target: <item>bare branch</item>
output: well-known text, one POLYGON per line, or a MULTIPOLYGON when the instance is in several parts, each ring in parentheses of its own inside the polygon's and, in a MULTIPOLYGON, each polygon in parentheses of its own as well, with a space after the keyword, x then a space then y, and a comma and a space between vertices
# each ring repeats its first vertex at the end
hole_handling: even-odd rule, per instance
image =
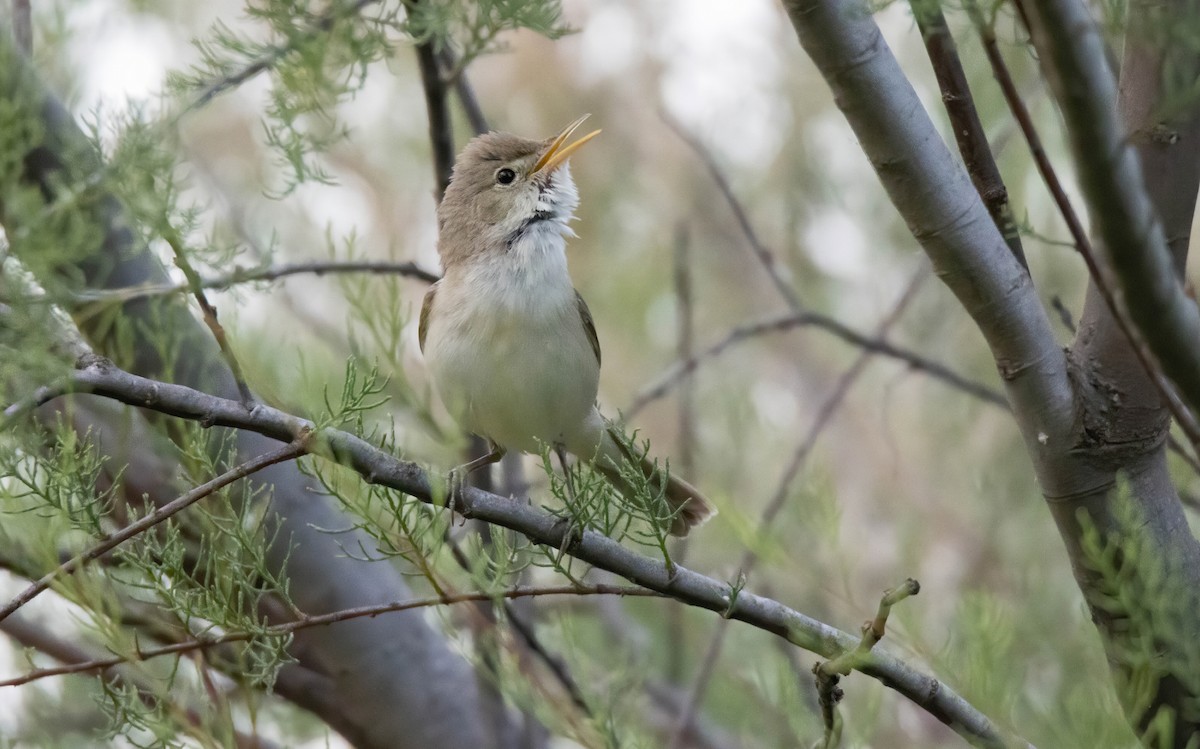
POLYGON ((958 52, 941 7, 940 0, 912 0, 912 8, 940 88, 943 104, 947 112, 958 147, 973 184, 1013 254, 1028 272, 1028 266, 1017 225, 1013 218, 1006 188, 994 158, 974 102, 958 52))
MULTIPOLYGON (((1012 254, 966 174, 941 139, 911 85, 882 36, 864 0, 785 0, 784 4, 801 43, 833 91, 834 97, 902 218, 933 263, 936 274, 950 288, 981 331, 992 352, 1023 437, 1040 470, 1053 457, 1067 452, 1075 437, 1076 402, 1066 356, 1058 344, 1046 312, 1028 274, 1012 254)), ((1049 496, 1058 490, 1056 477, 1039 470, 1042 487, 1049 496)))
POLYGON ((727 338, 696 356, 675 365, 653 384, 643 389, 625 413, 629 419, 652 401, 662 397, 682 378, 688 376, 706 359, 717 355, 734 343, 764 333, 786 330, 797 326, 812 325, 828 331, 850 343, 876 353, 905 361, 912 368, 926 373, 974 396, 1002 405, 1007 403, 1003 397, 994 391, 965 379, 946 368, 915 353, 857 333, 838 321, 825 315, 809 311, 801 301, 793 286, 787 281, 775 255, 760 239, 744 208, 711 153, 695 138, 664 113, 663 120, 700 158, 731 210, 754 255, 767 273, 778 292, 792 310, 792 314, 736 328, 727 338))
POLYGON ((1121 295, 1120 301, 1166 373, 1179 387, 1183 397, 1192 410, 1200 408, 1200 312, 1183 288, 1159 220, 1147 195, 1138 157, 1117 114, 1117 85, 1109 64, 1104 38, 1085 5, 1076 0, 1039 0, 1025 3, 1033 42, 1065 120, 1081 186, 1121 295))
MULTIPOLYGON (((294 275, 307 274, 317 275, 362 273, 382 275, 396 275, 430 283, 437 282, 439 275, 422 268, 414 262, 362 261, 315 261, 273 265, 256 268, 237 268, 231 272, 221 276, 200 279, 200 288, 222 290, 241 284, 276 280, 294 275)), ((161 284, 109 289, 89 289, 78 292, 73 298, 78 302, 122 302, 174 294, 188 291, 192 288, 188 282, 174 284, 161 284)))
POLYGON ((695 354, 689 359, 675 363, 637 394, 631 404, 622 412, 625 418, 631 418, 652 402, 661 398, 704 363, 717 357, 733 346, 762 335, 783 332, 800 327, 812 326, 829 333, 867 352, 895 359, 947 385, 992 405, 1008 409, 1008 401, 1000 392, 966 378, 945 366, 908 349, 901 348, 877 336, 865 335, 853 330, 834 318, 815 312, 787 313, 736 327, 724 338, 695 354))
POLYGON ((439 204, 450 181, 456 153, 454 146, 452 123, 448 106, 446 85, 433 41, 426 41, 415 46, 425 96, 436 189, 435 198, 439 204))
POLYGON ((776 257, 758 236, 746 212, 734 193, 732 187, 710 152, 694 137, 672 118, 663 113, 662 117, 665 122, 679 138, 691 148, 702 161, 714 182, 730 207, 742 233, 746 237, 755 256, 768 275, 774 287, 792 310, 798 312, 805 308, 792 284, 787 281, 776 257))
POLYGON ((1029 112, 1017 90, 998 46, 994 26, 985 19, 976 2, 968 2, 966 8, 978 31, 994 75, 1028 145, 1035 163, 1071 235, 1076 249, 1085 261, 1092 282, 1146 374, 1157 389, 1191 443, 1194 451, 1200 454, 1200 425, 1191 411, 1181 401, 1171 382, 1167 380, 1148 345, 1132 326, 1126 313, 1117 305, 1110 283, 1100 267, 1088 236, 1044 148, 1029 112))
POLYGON ((458 98, 473 131, 477 135, 484 134, 490 130, 487 120, 478 101, 474 89, 467 78, 465 70, 459 69, 459 63, 453 51, 447 47, 440 52, 439 56, 441 64, 443 70, 452 71, 458 70, 458 74, 453 76, 452 81, 458 98))

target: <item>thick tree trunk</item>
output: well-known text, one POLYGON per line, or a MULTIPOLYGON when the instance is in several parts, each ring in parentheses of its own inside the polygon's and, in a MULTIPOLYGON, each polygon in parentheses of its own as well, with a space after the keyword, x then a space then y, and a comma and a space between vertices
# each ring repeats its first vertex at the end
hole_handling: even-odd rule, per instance
MULTIPOLYGON (((1200 547, 1190 532, 1165 462, 1164 445, 1168 421, 1156 392, 1095 292, 1090 294, 1079 338, 1069 358, 1059 349, 1029 277, 1011 255, 961 167, 949 153, 876 27, 866 3, 858 0, 786 0, 785 5, 803 46, 821 71, 889 195, 942 278, 975 321, 990 346, 1043 493, 1057 523, 1081 589, 1092 611, 1134 726, 1169 719, 1168 734, 1180 748, 1200 729, 1200 684, 1194 676, 1200 664, 1200 547)), ((1166 233, 1176 241, 1186 236, 1195 197, 1196 160, 1165 155, 1152 137, 1141 145, 1155 150, 1157 168, 1177 174, 1177 181, 1153 193, 1172 222, 1166 233)), ((1135 48, 1127 62, 1126 78, 1147 75, 1135 48)), ((1150 205, 1140 178, 1124 187, 1138 193, 1128 204, 1150 205)), ((1100 31, 1090 24, 1071 28, 1093 42, 1100 31)), ((1127 95, 1127 112, 1151 110, 1127 95)), ((1048 45, 1062 44, 1062 36, 1048 38, 1048 45)))

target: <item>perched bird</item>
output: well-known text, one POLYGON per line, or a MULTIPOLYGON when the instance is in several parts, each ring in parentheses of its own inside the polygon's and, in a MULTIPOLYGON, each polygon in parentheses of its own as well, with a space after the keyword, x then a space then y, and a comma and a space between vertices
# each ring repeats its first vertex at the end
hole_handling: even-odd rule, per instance
POLYGON ((452 416, 467 430, 488 439, 492 451, 460 468, 468 472, 497 461, 510 449, 537 453, 543 444, 568 451, 598 468, 620 489, 629 490, 619 471, 622 465, 637 465, 654 487, 662 490, 672 515, 669 533, 681 536, 716 513, 713 507, 695 488, 674 476, 666 477, 647 460, 632 455, 596 407, 601 353, 591 313, 569 277, 564 238, 575 235, 568 225, 580 200, 566 160, 600 131, 595 131, 567 145, 567 141, 587 115, 551 139, 534 140, 496 131, 474 138, 458 157, 449 186, 438 209, 439 251, 445 274, 426 294, 420 317, 419 341, 436 390, 452 416))

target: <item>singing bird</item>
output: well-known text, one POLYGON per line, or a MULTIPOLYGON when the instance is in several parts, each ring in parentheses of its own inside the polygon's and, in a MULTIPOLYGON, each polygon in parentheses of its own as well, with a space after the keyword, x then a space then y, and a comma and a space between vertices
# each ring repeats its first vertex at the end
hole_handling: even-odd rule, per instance
POLYGON ((477 137, 459 155, 438 213, 440 255, 445 275, 427 291, 420 316, 419 341, 437 393, 461 427, 489 440, 490 452, 458 469, 467 472, 498 461, 509 449, 537 453, 544 444, 591 462, 622 491, 630 490, 619 472, 622 465, 635 464, 657 490, 661 488, 671 514, 669 532, 680 537, 715 514, 713 506, 689 483, 658 470, 647 460, 632 455, 596 407, 601 355, 593 318, 568 273, 565 242, 579 197, 566 160, 600 131, 567 143, 586 115, 549 140, 534 140, 495 131, 477 137))

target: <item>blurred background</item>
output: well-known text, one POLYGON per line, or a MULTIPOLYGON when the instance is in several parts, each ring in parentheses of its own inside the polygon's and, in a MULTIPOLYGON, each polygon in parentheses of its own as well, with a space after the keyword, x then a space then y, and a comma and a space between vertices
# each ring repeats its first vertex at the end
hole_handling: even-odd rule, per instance
MULTIPOLYGON (((504 33, 497 51, 475 59, 465 71, 491 128, 546 138, 585 111, 604 134, 572 159, 582 201, 569 251, 572 276, 592 309, 604 353, 600 401, 716 501, 722 514, 687 541, 685 564, 718 579, 733 579, 746 548, 762 556, 746 587, 850 632, 872 616, 882 590, 915 576, 923 590, 895 609, 884 647, 936 673, 1001 725, 1044 747, 1134 746, 1112 693, 1100 646, 1008 411, 891 358, 874 355, 858 379, 845 378, 863 350, 817 327, 800 327, 748 337, 702 363, 691 378, 670 378, 690 328, 693 351, 719 343, 737 328, 789 313, 704 159, 711 159, 801 303, 871 338, 891 315, 887 340, 995 391, 1000 383, 980 334, 927 267, 776 1, 563 0, 559 22, 573 30, 554 41, 530 31, 504 33), (793 478, 785 470, 833 395, 850 386, 793 478), (786 504, 764 533, 757 531, 764 508, 781 491, 786 504), (664 376, 672 383, 666 394, 630 411, 664 376)), ((329 138, 299 185, 263 119, 272 102, 272 81, 262 75, 179 118, 177 176, 197 217, 195 232, 220 249, 198 264, 206 276, 268 264, 336 259, 409 260, 436 271, 435 181, 421 81, 411 44, 394 32, 392 52, 371 63, 324 115, 304 115, 303 130, 329 138)), ((441 471, 460 462, 465 442, 432 394, 416 343, 416 318, 426 286, 418 280, 368 274, 303 276, 236 287, 213 295, 250 382, 271 404, 306 413, 344 379, 348 357, 389 376, 389 402, 370 418, 395 425, 404 456, 441 471)), ((133 111, 152 120, 174 116, 179 101, 161 96, 171 75, 202 60, 193 39, 213 39, 215 24, 254 40, 267 32, 237 1, 173 2, 35 2, 35 62, 45 79, 114 151, 133 111)), ((600 694, 627 684, 634 696, 660 683, 686 696, 721 619, 703 611, 669 612, 665 601, 540 603, 545 636, 568 651, 578 679, 600 694)), ((732 624, 698 708, 715 746, 796 747, 821 735, 809 670, 815 659, 762 632, 732 624)), ((1069 341, 1068 317, 1080 310, 1086 272, 1066 238, 964 17, 949 18, 1012 199, 1038 289, 1069 341)), ((862 675, 843 681, 846 747, 960 747, 962 740, 908 701, 862 675)), ((54 712, 87 692, 64 678, 0 693, 0 736, 33 736, 54 712)), ((880 7, 877 20, 934 120, 945 125, 937 89, 908 4, 880 7)), ((1011 18, 1000 22, 1003 48, 1063 179, 1072 179, 1053 112, 1011 18)), ((635 698, 612 697, 613 716, 629 723, 620 745, 654 747, 662 737, 635 698)), ((296 745, 339 746, 340 739, 321 725, 304 724, 296 745)), ((539 460, 527 465, 534 496, 547 489, 539 460)), ((88 745, 87 734, 60 724, 62 745, 88 745)), ((21 671, 25 657, 12 649, 0 658, 4 673, 21 671)), ((472 133, 455 106, 456 151, 472 133)))

